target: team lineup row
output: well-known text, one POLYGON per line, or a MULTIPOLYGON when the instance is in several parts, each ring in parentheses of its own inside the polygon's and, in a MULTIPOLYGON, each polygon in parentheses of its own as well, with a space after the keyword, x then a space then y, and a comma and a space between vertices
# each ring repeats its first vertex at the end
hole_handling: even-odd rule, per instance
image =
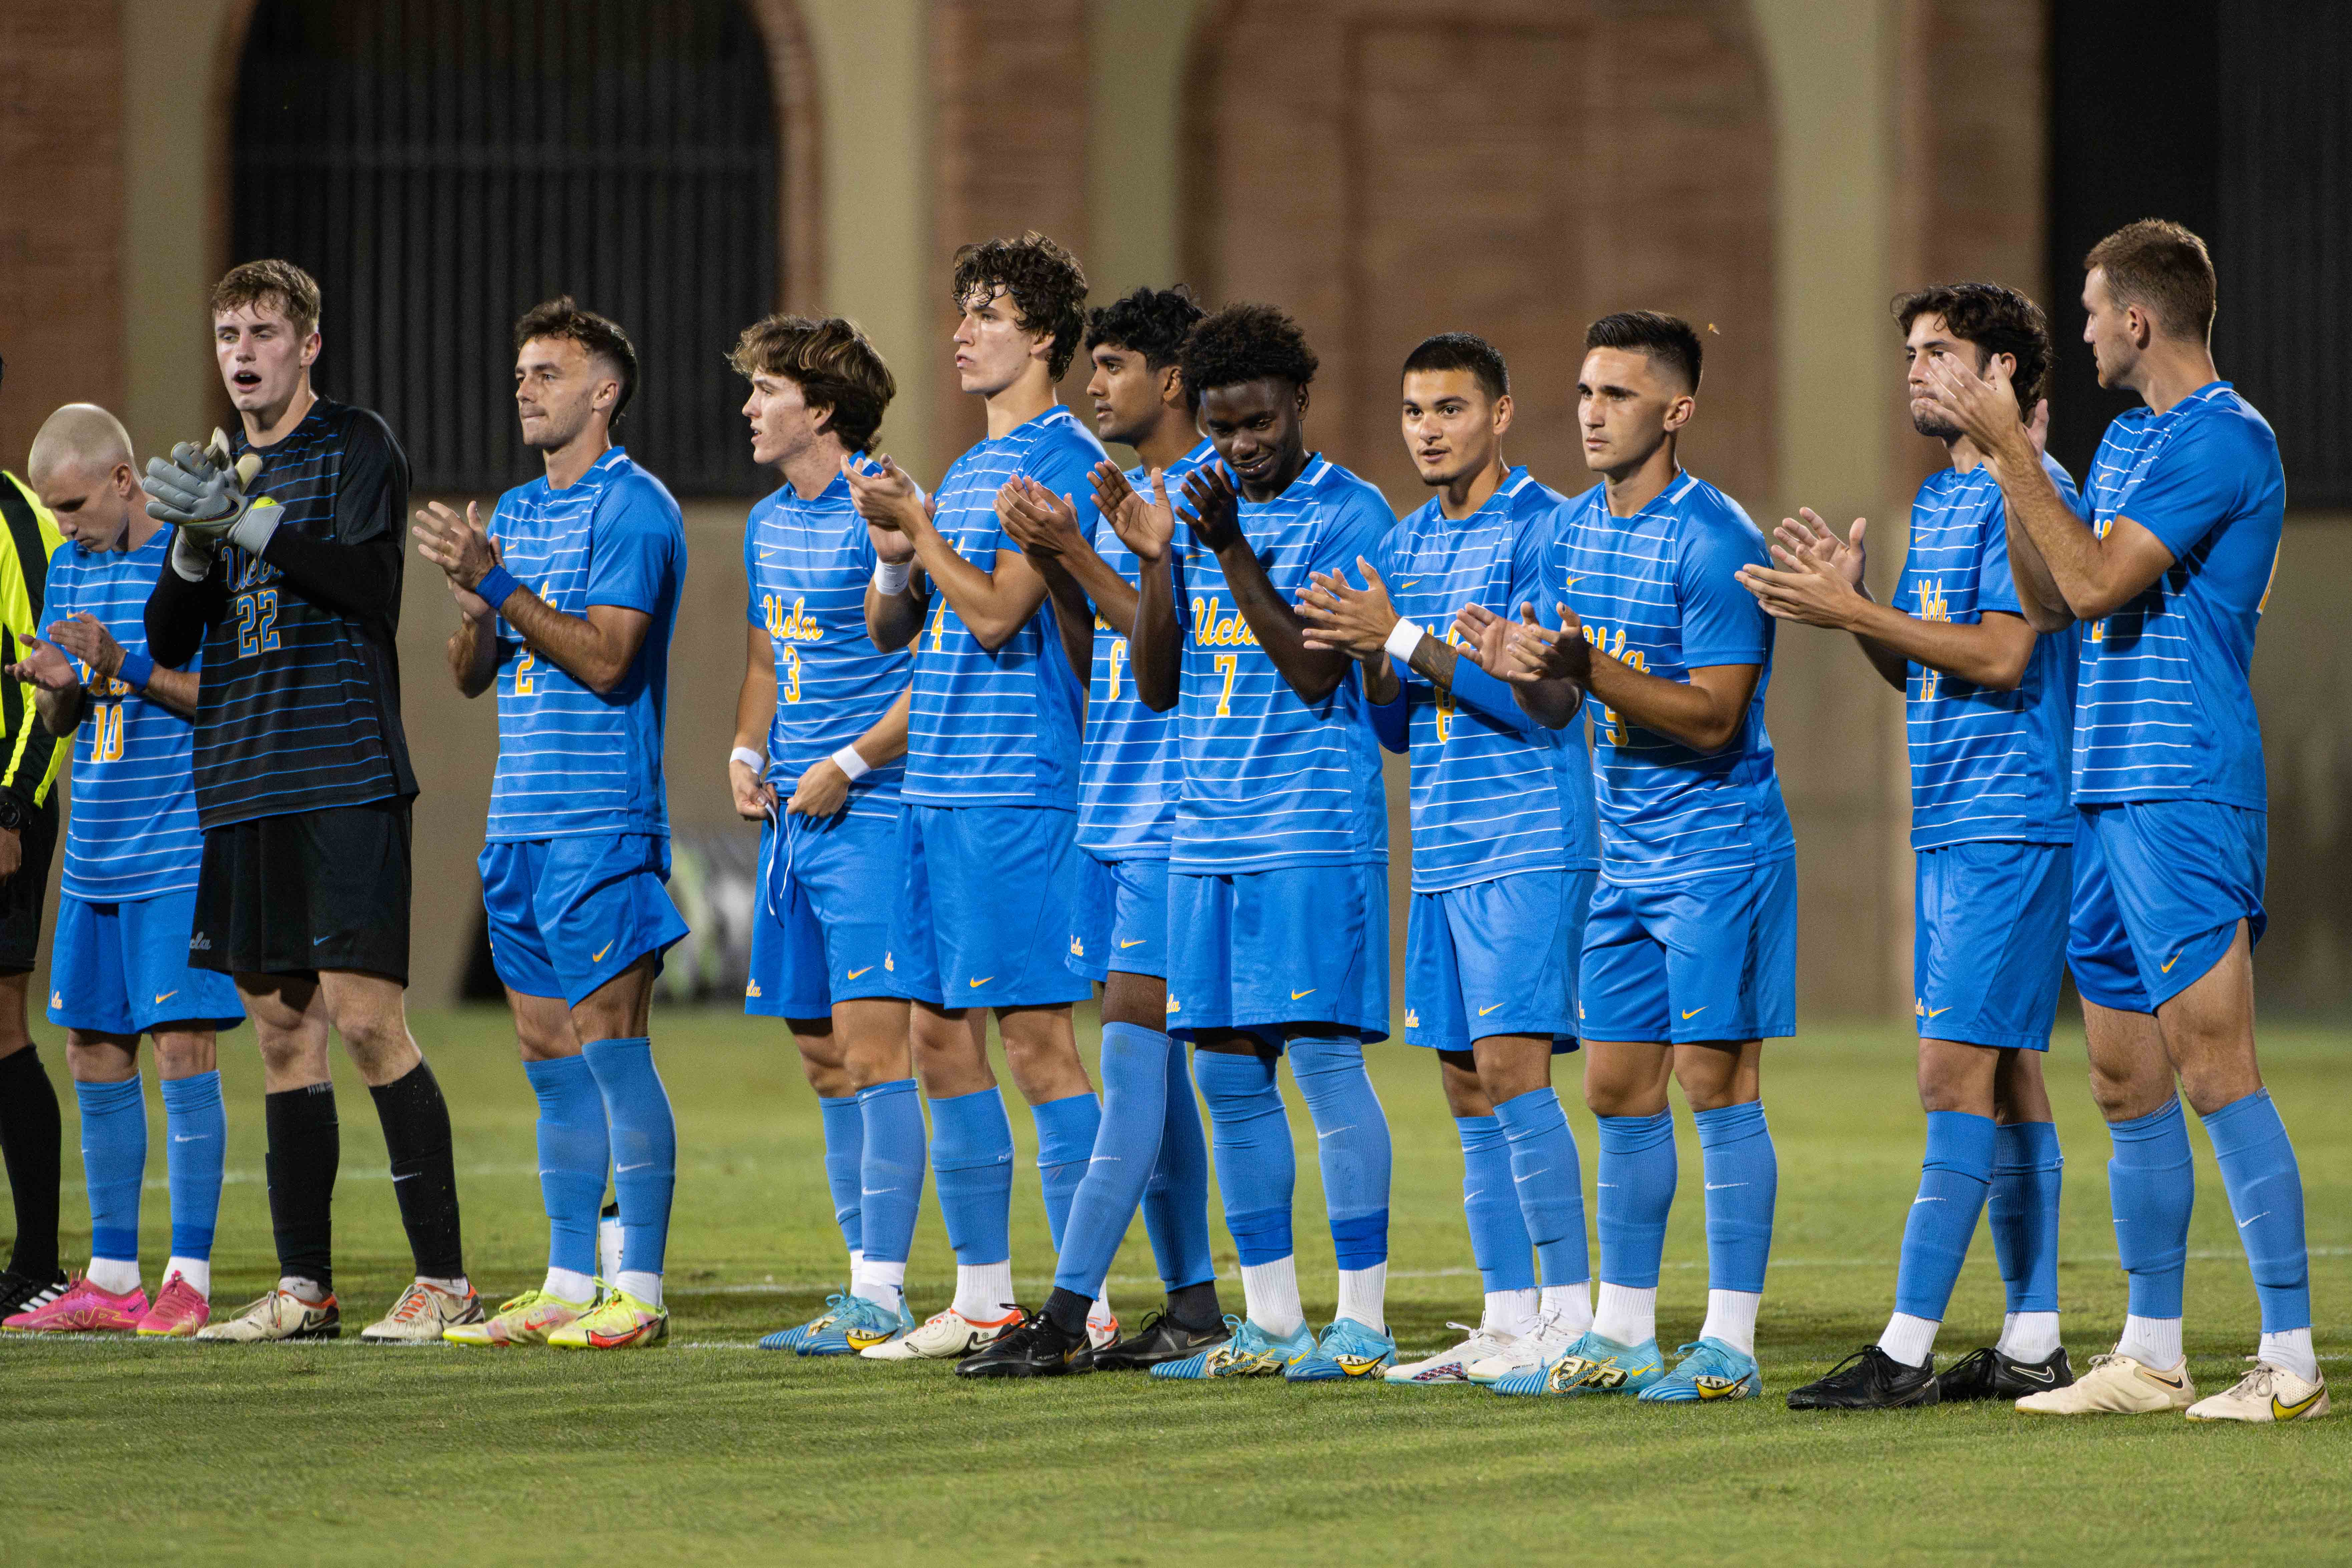
MULTIPOLYGON (((1703 349, 1687 323, 1648 310, 1591 325, 1576 427, 1595 484, 1570 497, 1503 455, 1514 415, 1507 367, 1494 346, 1465 332, 1423 342, 1402 368, 1402 421, 1430 500, 1399 521, 1378 490, 1312 448, 1315 356, 1282 311, 1240 304, 1212 314, 1181 289, 1141 289, 1091 312, 1076 260, 1041 235, 958 254, 955 364, 988 436, 927 492, 877 438, 896 387, 873 346, 840 319, 770 318, 745 330, 735 359, 756 459, 783 479, 744 531, 747 663, 730 768, 734 806, 763 826, 748 1012, 788 1020, 820 1100, 826 1176, 849 1256, 849 1289, 763 1345, 809 1355, 954 1360, 969 1374, 1481 1384, 1499 1394, 1708 1402, 1758 1394, 1756 1352, 1778 1167, 1761 1102, 1761 1041, 1794 1034, 1794 843, 1763 719, 1776 623, 1853 632, 1877 672, 1906 694, 1918 862, 1916 993, 1928 1147, 1878 1342, 1789 1398, 1791 1406, 1879 1407, 2011 1397, 2024 1410, 2276 1420, 2324 1414, 2312 1346, 2300 1183, 2252 1035, 2251 946, 2261 933, 2264 794, 2246 676, 2284 515, 2276 441, 2207 350, 2215 289, 2204 247, 2167 223, 2119 230, 2086 258, 2087 338, 2105 382, 2147 405, 2117 419, 2082 490, 2042 453, 2040 396, 2053 353, 2042 313, 1991 284, 1932 287, 1899 300, 1907 398, 1950 464, 1920 487, 1900 587, 1885 605, 1864 588, 1864 524, 1840 535, 1808 510, 1766 540, 1737 503, 1680 466, 1703 349), (1388 1036, 1386 824, 1378 749, 1408 756, 1412 858, 1403 1040, 1433 1052, 1461 1139, 1481 1323, 1460 1345, 1401 1365, 1385 1323, 1390 1137, 1362 1051, 1388 1036), (2058 1149, 2041 1069, 2063 974, 2083 996, 2131 1314, 2115 1350, 2077 1377, 2059 1343, 2058 1149), (2216 1147, 2263 1308, 2255 1368, 2199 1402, 2179 1348, 2190 1181, 2183 1097, 2216 1147), (1658 1269, 1676 1177, 1670 1083, 1698 1126, 1710 1260, 1701 1337, 1672 1359, 1654 1342, 1658 1269), (1301 1307, 1279 1061, 1286 1056, 1314 1125, 1337 1266, 1338 1312, 1318 1333, 1301 1307), (993 1012, 1006 1065, 1036 1122, 1053 1294, 1034 1312, 1013 1305, 1012 1142, 984 1023, 993 1012), (1938 1373, 1933 1343, 1979 1216, 1990 1210, 2010 1308, 2000 1340, 1938 1373), (904 1296, 908 1246, 928 1168, 958 1263, 950 1304, 918 1324, 904 1296), (1122 1336, 1102 1283, 1139 1208, 1168 1292, 1163 1310, 1122 1336), (1556 1055, 1580 1050, 1599 1124, 1596 1273, 1588 1253, 1581 1157, 1550 1083, 1556 1055), (1244 1311, 1221 1312, 1206 1214, 1213 1163, 1241 1274, 1244 1311), (1075 1044, 1070 1007, 1101 984, 1099 1096, 1075 1044), (1093 430, 1055 399, 1083 348, 1093 430)), ((480 866, 493 951, 540 1114, 539 1163, 551 1236, 540 1287, 485 1312, 460 1264, 446 1112, 402 1019, 409 800, 388 631, 397 610, 405 460, 380 420, 319 397, 317 286, 282 261, 233 269, 215 294, 223 379, 241 414, 238 436, 154 460, 135 516, 129 445, 118 424, 87 406, 60 410, 27 468, 72 536, 49 570, 54 645, 28 640, 19 678, 52 733, 78 733, 52 1013, 82 1089, 94 1260, 81 1279, 21 1267, 11 1328, 115 1328, 266 1341, 339 1332, 325 1216, 334 1176, 325 1025, 360 1058, 392 1146, 418 1279, 366 1338, 626 1348, 663 1342, 660 1296, 677 1133, 646 1037, 660 955, 686 933, 664 887, 668 847, 661 768, 668 647, 685 565, 676 503, 611 436, 636 382, 626 334, 568 299, 518 323, 516 396, 545 475, 507 493, 487 521, 436 502, 414 515, 419 553, 446 574, 460 628, 447 645, 466 696, 495 691, 499 762, 480 866), (174 1254, 152 1304, 140 1289, 137 1037, 152 1032, 166 1085, 220 1118, 210 1026, 249 1014, 269 1073, 270 1193, 283 1278, 237 1317, 209 1321, 209 1195, 172 1144, 174 1254), (600 1271, 596 1231, 609 1170, 624 1237, 600 1271)))

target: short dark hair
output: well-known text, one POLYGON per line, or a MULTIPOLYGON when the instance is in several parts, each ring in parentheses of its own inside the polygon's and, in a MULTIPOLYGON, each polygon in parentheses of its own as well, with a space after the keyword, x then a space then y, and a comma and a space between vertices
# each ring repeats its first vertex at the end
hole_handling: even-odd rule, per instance
POLYGON ((1953 337, 1975 345, 1982 356, 2005 353, 2014 356, 2017 367, 2011 380, 2021 415, 2030 418, 2034 404, 2045 395, 2053 350, 2045 313, 2031 298, 2005 286, 1979 281, 1933 286, 1897 297, 1892 309, 1906 336, 1919 316, 1938 316, 1953 337))
POLYGON ((1425 339, 1412 351, 1403 363, 1402 375, 1410 375, 1417 372, 1469 372, 1490 400, 1498 400, 1509 393, 1508 373, 1503 356, 1491 343, 1477 335, 1466 332, 1443 332, 1425 339))
POLYGON ((1702 371, 1703 351, 1699 339, 1688 322, 1676 317, 1651 310, 1629 310, 1605 315, 1590 324, 1585 341, 1586 351, 1607 348, 1642 352, 1680 376, 1691 393, 1697 391, 1702 371))
POLYGON ((1052 336, 1049 374, 1057 382, 1074 361, 1086 323, 1087 277, 1076 257, 1045 234, 1031 229, 1016 239, 995 238, 961 247, 954 255, 953 299, 960 309, 976 294, 992 295, 1001 288, 1012 299, 1020 328, 1052 336))
POLYGON ((733 368, 747 377, 764 373, 796 383, 808 405, 830 409, 827 429, 853 452, 870 452, 887 406, 896 394, 895 379, 878 352, 856 324, 842 317, 815 320, 791 314, 772 314, 744 330, 730 357, 733 368))
POLYGON ((2179 223, 2151 218, 2130 223, 2099 241, 2084 257, 2084 269, 2104 269, 2109 292, 2119 305, 2138 305, 2152 311, 2163 335, 2197 342, 2209 338, 2217 308, 2217 279, 2207 245, 2199 236, 2179 223))
POLYGON ((1310 384, 1319 364, 1299 327, 1286 313, 1269 304, 1236 304, 1207 317, 1193 327, 1186 341, 1181 362, 1185 381, 1194 398, 1218 388, 1264 379, 1282 379, 1302 388, 1310 384))
POLYGON ((223 276, 213 289, 209 306, 214 314, 247 307, 277 307, 302 337, 317 330, 321 311, 321 293, 316 279, 292 261, 272 258, 237 264, 223 276))
POLYGON ((567 295, 534 306, 519 319, 513 331, 513 347, 518 353, 530 341, 544 339, 568 340, 578 344, 591 356, 604 359, 619 380, 619 391, 608 423, 616 425, 632 398, 638 375, 637 353, 625 331, 613 321, 580 307, 567 295))
POLYGON ((1150 367, 1159 370, 1179 363, 1190 330, 1207 314, 1182 283, 1160 290, 1143 286, 1089 313, 1084 345, 1090 350, 1107 343, 1140 353, 1150 367))

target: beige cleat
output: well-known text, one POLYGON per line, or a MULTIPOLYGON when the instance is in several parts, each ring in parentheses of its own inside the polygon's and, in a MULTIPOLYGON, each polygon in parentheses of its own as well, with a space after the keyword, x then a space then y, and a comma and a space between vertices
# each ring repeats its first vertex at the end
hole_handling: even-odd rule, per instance
POLYGON ((572 1302, 541 1289, 531 1289, 502 1303, 495 1315, 475 1321, 452 1323, 443 1331, 443 1338, 450 1343, 499 1348, 545 1344, 550 1334, 593 1310, 596 1301, 572 1302))
POLYGON ((409 1285, 386 1316, 361 1332, 361 1342, 372 1344, 436 1344, 443 1342, 446 1331, 452 1326, 479 1322, 486 1316, 478 1294, 469 1287, 462 1297, 418 1279, 409 1285))
POLYGON ((195 1331, 194 1338, 200 1342, 249 1343, 333 1339, 340 1335, 340 1312, 336 1299, 331 1294, 321 1302, 310 1303, 285 1289, 274 1289, 232 1318, 208 1323, 195 1331))
POLYGON ((2198 1397, 2184 1361, 2168 1372, 2152 1369, 2121 1352, 2093 1356, 2087 1371, 2070 1385, 2019 1398, 2014 1405, 2020 1412, 2048 1415, 2157 1414, 2186 1409, 2198 1397))
POLYGON ((2230 1389, 2199 1401, 2185 1412, 2189 1420, 2268 1423, 2317 1419, 2329 1414, 2329 1403, 2324 1380, 2306 1382, 2288 1370, 2251 1357, 2254 1363, 2249 1373, 2230 1389))
POLYGON ((862 1358, 881 1361, 908 1361, 925 1359, 960 1359, 990 1343, 1023 1321, 1024 1314, 1017 1306, 999 1320, 982 1322, 969 1320, 951 1307, 931 1317, 912 1331, 858 1352, 862 1358))

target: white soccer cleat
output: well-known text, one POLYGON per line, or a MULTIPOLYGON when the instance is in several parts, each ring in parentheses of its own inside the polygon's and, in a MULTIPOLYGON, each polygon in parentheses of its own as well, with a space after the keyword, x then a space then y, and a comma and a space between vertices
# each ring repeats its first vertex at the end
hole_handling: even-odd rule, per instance
POLYGON ((1011 1309, 1001 1319, 983 1321, 970 1320, 951 1307, 931 1317, 915 1330, 890 1341, 859 1351, 860 1357, 880 1361, 908 1361, 928 1359, 960 1359, 990 1343, 1023 1321, 1024 1313, 1017 1308, 1011 1309))
POLYGON ((1469 1368, 1475 1363, 1507 1354, 1523 1336, 1485 1327, 1475 1328, 1459 1322, 1448 1322, 1447 1328, 1462 1331, 1466 1337, 1454 1346, 1422 1360, 1396 1364, 1386 1371, 1383 1381, 1392 1384, 1427 1386, 1470 1384, 1469 1368))
POLYGON ((1513 1372, 1555 1361, 1581 1337, 1580 1331, 1571 1331, 1557 1314, 1546 1313, 1527 1331, 1486 1356, 1470 1361, 1465 1367, 1465 1381, 1483 1386, 1490 1385, 1513 1372))
POLYGON ((2019 1398, 2014 1405, 2020 1412, 2065 1415, 2107 1414, 2126 1415, 2167 1413, 2186 1408, 2198 1398, 2184 1361, 2170 1370, 2153 1369, 2120 1352, 2094 1356, 2088 1370, 2071 1385, 2019 1398))
POLYGON ((1086 1326, 1091 1350, 1099 1352, 1117 1342, 1119 1337, 1119 1321, 1115 1314, 1089 1314, 1086 1326))
POLYGON ((482 1322, 486 1315, 478 1293, 470 1286, 462 1297, 420 1279, 411 1282, 384 1318, 361 1331, 361 1342, 371 1344, 442 1344, 446 1331, 450 1327, 482 1322))
POLYGON ((2329 1413, 2329 1404, 2324 1380, 2307 1382, 2288 1370, 2251 1357, 2254 1363, 2249 1373, 2229 1390, 2207 1397, 2189 1406, 2185 1413, 2189 1420, 2267 1423, 2316 1419, 2329 1413))

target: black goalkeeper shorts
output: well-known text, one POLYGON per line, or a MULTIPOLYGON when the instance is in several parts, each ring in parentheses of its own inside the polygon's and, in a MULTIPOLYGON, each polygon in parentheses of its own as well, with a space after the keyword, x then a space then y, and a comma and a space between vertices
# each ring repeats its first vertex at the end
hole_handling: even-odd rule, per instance
POLYGON ((368 804, 262 817, 206 830, 188 958, 191 966, 221 972, 315 975, 320 970, 362 972, 407 984, 411 904, 411 799, 390 797, 368 804))

